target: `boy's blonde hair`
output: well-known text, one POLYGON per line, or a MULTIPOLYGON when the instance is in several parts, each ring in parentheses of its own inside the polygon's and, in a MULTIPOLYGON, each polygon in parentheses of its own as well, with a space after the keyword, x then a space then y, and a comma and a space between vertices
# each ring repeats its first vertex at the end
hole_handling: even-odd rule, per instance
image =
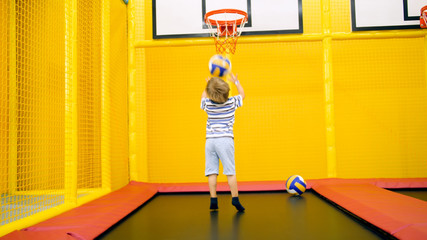
POLYGON ((217 77, 212 77, 208 82, 206 88, 206 92, 210 99, 215 102, 220 104, 224 103, 228 100, 230 88, 228 84, 222 79, 217 77))

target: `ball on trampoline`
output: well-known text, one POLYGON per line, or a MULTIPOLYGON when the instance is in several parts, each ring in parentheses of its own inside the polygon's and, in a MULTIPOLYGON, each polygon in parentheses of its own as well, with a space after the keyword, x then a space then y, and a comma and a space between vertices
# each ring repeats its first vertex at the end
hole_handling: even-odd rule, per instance
POLYGON ((293 175, 289 177, 286 182, 286 188, 287 192, 293 195, 300 195, 304 193, 306 189, 306 184, 304 180, 301 176, 297 175, 293 175))
POLYGON ((217 77, 223 77, 227 75, 231 70, 231 61, 223 55, 217 54, 210 58, 209 65, 209 70, 212 76, 217 77))

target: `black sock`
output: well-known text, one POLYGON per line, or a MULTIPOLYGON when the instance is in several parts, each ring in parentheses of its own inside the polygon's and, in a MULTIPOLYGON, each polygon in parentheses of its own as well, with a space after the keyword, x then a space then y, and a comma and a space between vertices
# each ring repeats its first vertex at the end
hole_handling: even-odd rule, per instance
POLYGON ((243 212, 245 209, 241 204, 238 197, 232 197, 232 205, 236 207, 236 208, 239 212, 243 212))
POLYGON ((216 196, 215 198, 211 197, 210 204, 210 209, 214 210, 218 209, 218 202, 216 196))

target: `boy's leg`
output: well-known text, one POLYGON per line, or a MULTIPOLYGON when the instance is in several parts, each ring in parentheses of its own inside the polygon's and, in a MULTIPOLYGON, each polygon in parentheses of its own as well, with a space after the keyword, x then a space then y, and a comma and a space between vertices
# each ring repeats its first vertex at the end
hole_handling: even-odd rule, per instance
POLYGON ((210 209, 214 210, 218 209, 217 195, 216 190, 217 182, 217 178, 219 171, 219 161, 218 156, 215 150, 215 140, 213 139, 208 139, 206 140, 205 151, 205 159, 206 161, 205 174, 208 178, 208 181, 211 198, 210 199, 210 209))
POLYGON ((217 176, 219 175, 215 174, 212 174, 208 176, 208 181, 209 185, 210 195, 212 198, 216 198, 217 196, 216 190, 217 184, 217 176))
POLYGON ((224 174, 227 175, 227 178, 231 193, 232 197, 232 205, 235 206, 238 211, 243 212, 245 209, 239 201, 238 195, 238 191, 236 174, 235 170, 234 149, 234 140, 231 138, 221 138, 218 149, 218 155, 221 160, 223 164, 224 170, 224 174))
POLYGON ((227 177, 232 197, 238 197, 238 191, 236 175, 228 175, 227 177))
POLYGON ((210 174, 212 175, 208 175, 209 188, 211 197, 210 200, 210 209, 212 210, 216 210, 218 209, 218 205, 216 189, 217 183, 217 174, 210 174))
POLYGON ((236 208, 239 212, 243 212, 245 209, 241 204, 238 197, 238 191, 236 175, 227 175, 228 182, 230 189, 232 197, 232 205, 236 207, 236 208))

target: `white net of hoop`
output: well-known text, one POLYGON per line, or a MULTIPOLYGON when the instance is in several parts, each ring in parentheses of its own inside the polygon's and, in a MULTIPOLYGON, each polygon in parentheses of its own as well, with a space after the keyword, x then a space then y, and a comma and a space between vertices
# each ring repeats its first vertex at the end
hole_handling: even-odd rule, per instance
POLYGON ((218 13, 211 16, 209 18, 211 22, 207 21, 206 23, 209 28, 211 37, 213 37, 215 42, 216 48, 217 53, 226 54, 235 54, 236 45, 237 41, 240 36, 245 24, 247 21, 246 16, 238 13, 229 13, 218 13), (226 24, 220 24, 225 23, 226 24))

